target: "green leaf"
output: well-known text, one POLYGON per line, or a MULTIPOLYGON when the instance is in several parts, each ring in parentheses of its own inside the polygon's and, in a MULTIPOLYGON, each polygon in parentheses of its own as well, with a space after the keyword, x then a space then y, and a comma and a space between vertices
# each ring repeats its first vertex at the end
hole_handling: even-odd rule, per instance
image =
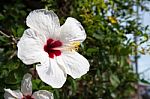
POLYGON ((103 39, 103 37, 101 35, 94 33, 93 36, 94 37, 99 40, 103 39))
POLYGON ((43 85, 44 86, 40 86, 40 90, 46 90, 51 91, 52 89, 52 87, 43 85))
POLYGON ((110 74, 110 81, 112 85, 113 87, 114 85, 114 88, 118 87, 119 83, 120 85, 120 80, 119 79, 116 75, 112 74, 111 76, 110 74))
POLYGON ((4 14, 3 16, 0 12, 0 20, 1 20, 5 19, 4 14))
POLYGON ((7 76, 8 74, 8 73, 7 69, 4 69, 0 70, 0 78, 3 78, 7 76))
POLYGON ((40 86, 41 80, 39 79, 36 79, 32 80, 32 89, 34 90, 38 90, 39 88, 39 84, 40 86))
POLYGON ((73 92, 75 93, 77 89, 77 85, 75 80, 73 79, 70 80, 73 92))
POLYGON ((24 28, 20 26, 17 30, 17 36, 20 37, 21 37, 25 29, 24 28))
POLYGON ((96 48, 88 48, 87 51, 87 53, 93 53, 98 52, 98 49, 96 48))
POLYGON ((60 95, 58 89, 54 89, 54 99, 60 99, 60 95))
POLYGON ((12 73, 11 71, 6 79, 5 78, 5 83, 8 84, 17 84, 18 82, 16 76, 15 78, 15 74, 13 70, 12 73))
POLYGON ((2 36, 0 36, 0 42, 1 40, 0 44, 2 42, 7 42, 7 41, 6 37, 2 36))

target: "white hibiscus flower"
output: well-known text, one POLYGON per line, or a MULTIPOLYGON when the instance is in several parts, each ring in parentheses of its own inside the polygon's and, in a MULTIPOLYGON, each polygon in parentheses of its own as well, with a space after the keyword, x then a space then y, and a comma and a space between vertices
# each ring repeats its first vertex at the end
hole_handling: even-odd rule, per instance
POLYGON ((29 29, 25 30, 23 35, 17 45, 18 47, 18 56, 26 65, 37 63, 39 62, 41 64, 36 65, 36 69, 39 76, 41 80, 54 88, 58 88, 62 87, 66 80, 67 74, 71 76, 75 79, 75 78, 79 78, 83 75, 87 73, 88 70, 89 72, 89 63, 85 57, 84 59, 84 57, 75 51, 79 47, 80 43, 84 41, 86 37, 86 34, 84 29, 80 23, 76 19, 69 17, 66 21, 61 27, 57 16, 53 11, 49 11, 44 9, 38 9, 40 10, 35 10, 33 11, 27 16, 26 23, 29 28, 29 29))
POLYGON ((53 94, 45 90, 40 90, 36 92, 35 91, 32 95, 32 87, 31 76, 32 78, 31 74, 28 74, 28 73, 24 75, 21 86, 21 91, 17 90, 13 91, 9 89, 3 89, 5 90, 4 97, 6 99, 54 99, 53 96, 53 94))

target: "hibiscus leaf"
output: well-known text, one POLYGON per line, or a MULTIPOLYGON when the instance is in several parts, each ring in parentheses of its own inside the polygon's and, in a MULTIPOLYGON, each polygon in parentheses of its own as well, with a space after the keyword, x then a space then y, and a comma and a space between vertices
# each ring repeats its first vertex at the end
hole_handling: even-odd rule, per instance
POLYGON ((52 87, 48 86, 40 86, 40 90, 45 90, 52 91, 52 87))
POLYGON ((32 89, 34 90, 38 90, 39 88, 39 86, 41 82, 41 80, 37 79, 33 79, 32 82, 32 89))
POLYGON ((5 18, 4 15, 3 16, 0 12, 0 20, 3 20, 5 18))
POLYGON ((17 36, 20 37, 23 33, 24 29, 21 25, 17 30, 17 36))
POLYGON ((77 88, 77 84, 75 80, 74 79, 70 79, 71 86, 74 93, 76 92, 77 88))
POLYGON ((8 76, 5 80, 5 83, 8 84, 17 84, 18 82, 15 76, 15 74, 13 70, 12 72, 10 72, 8 76))
POLYGON ((96 48, 88 48, 87 51, 87 53, 95 53, 99 50, 96 48))
POLYGON ((116 75, 112 74, 110 77, 110 81, 112 85, 114 88, 118 87, 119 83, 120 85, 120 80, 119 79, 116 75))
POLYGON ((60 97, 59 90, 58 89, 54 89, 54 99, 60 99, 60 97))

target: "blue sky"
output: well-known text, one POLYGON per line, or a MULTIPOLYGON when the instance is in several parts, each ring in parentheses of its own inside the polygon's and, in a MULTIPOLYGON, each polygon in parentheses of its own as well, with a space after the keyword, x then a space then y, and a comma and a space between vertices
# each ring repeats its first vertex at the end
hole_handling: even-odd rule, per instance
MULTIPOLYGON (((146 69, 150 68, 150 55, 148 54, 144 55, 141 55, 140 59, 138 61, 139 66, 138 64, 139 67, 138 72, 141 73, 142 71, 142 74, 140 74, 141 78, 145 78, 144 79, 149 81, 150 83, 150 69, 148 70, 146 69)), ((146 25, 144 26, 149 25, 150 27, 150 12, 142 12, 141 15, 142 13, 141 17, 142 15, 142 21, 143 25, 146 25)), ((146 4, 149 6, 150 9, 150 3, 146 4)))

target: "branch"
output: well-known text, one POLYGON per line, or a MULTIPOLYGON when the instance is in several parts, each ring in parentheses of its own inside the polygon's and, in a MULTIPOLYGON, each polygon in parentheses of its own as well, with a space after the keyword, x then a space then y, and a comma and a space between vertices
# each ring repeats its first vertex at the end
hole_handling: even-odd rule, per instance
POLYGON ((1 31, 0 30, 0 34, 1 34, 6 37, 9 38, 10 38, 10 36, 1 31))
POLYGON ((17 41, 13 35, 10 35, 10 36, 0 30, 0 34, 1 34, 6 37, 8 38, 12 38, 10 39, 15 43, 13 44, 17 44, 17 41))

